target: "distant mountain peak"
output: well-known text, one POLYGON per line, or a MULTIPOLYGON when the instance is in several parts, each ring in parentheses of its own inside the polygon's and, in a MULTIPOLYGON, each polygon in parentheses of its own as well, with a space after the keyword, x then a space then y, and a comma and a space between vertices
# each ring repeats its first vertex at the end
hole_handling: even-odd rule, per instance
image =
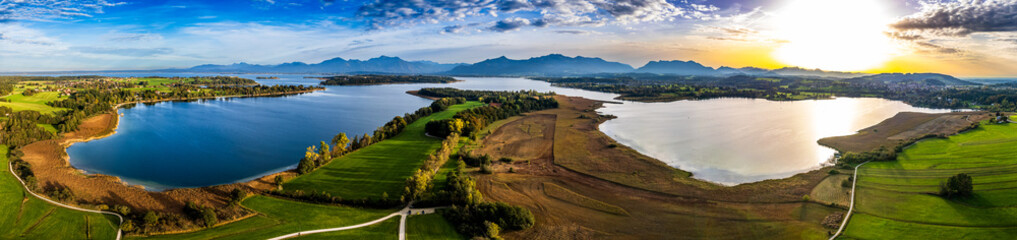
POLYGON ((504 56, 497 58, 489 59, 470 65, 465 65, 457 67, 448 72, 449 74, 464 75, 518 76, 522 75, 535 76, 553 76, 576 75, 603 73, 621 73, 630 72, 634 69, 626 64, 607 61, 599 58, 571 57, 556 53, 522 60, 516 60, 510 59, 504 56))
POLYGON ((333 58, 314 64, 308 64, 301 62, 293 62, 274 65, 254 65, 243 62, 226 65, 216 65, 208 64, 196 66, 185 70, 205 72, 226 72, 267 73, 387 73, 410 74, 438 73, 447 71, 461 64, 442 64, 426 61, 416 61, 414 62, 406 61, 398 57, 392 57, 383 55, 363 61, 359 60, 347 60, 339 57, 333 58))

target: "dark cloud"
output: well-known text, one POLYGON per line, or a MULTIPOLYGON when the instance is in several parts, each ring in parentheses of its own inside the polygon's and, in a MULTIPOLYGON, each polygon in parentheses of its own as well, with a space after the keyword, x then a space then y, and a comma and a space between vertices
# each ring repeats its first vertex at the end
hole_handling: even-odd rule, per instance
POLYGON ((957 55, 962 54, 965 52, 958 49, 943 46, 927 42, 915 42, 915 44, 924 49, 924 52, 928 52, 941 54, 952 55, 957 55))
POLYGON ((921 40, 926 38, 922 36, 922 35, 910 32, 886 32, 887 35, 892 38, 895 39, 910 41, 921 40))
POLYGON ((497 22, 490 29, 494 31, 500 32, 504 32, 516 30, 526 26, 532 25, 529 20, 520 18, 512 18, 510 19, 504 19, 497 22))
POLYGON ((904 31, 911 30, 922 31, 942 35, 964 36, 976 32, 998 32, 1017 31, 1017 0, 959 0, 961 1, 929 4, 923 6, 922 10, 891 25, 895 29, 904 31))
POLYGON ((121 56, 138 57, 146 57, 150 56, 168 54, 173 52, 173 50, 169 48, 119 48, 97 47, 72 47, 71 50, 72 50, 84 53, 98 54, 117 55, 121 56))
POLYGON ((498 2, 497 7, 499 11, 511 13, 516 11, 523 10, 528 10, 533 8, 533 5, 526 0, 506 0, 498 2))
MULTIPOLYGON (((703 5, 689 4, 683 0, 680 5, 664 0, 374 0, 358 8, 356 15, 375 28, 426 23, 435 24, 443 22, 466 20, 470 17, 481 16, 493 16, 499 19, 490 30, 514 29, 525 26, 539 27, 561 25, 567 26, 598 25, 614 22, 628 23, 672 20, 676 18, 701 18, 708 15, 703 13, 717 11, 716 7, 703 5), (520 24, 519 16, 527 16, 528 24, 520 24), (512 16, 519 11, 526 14, 512 16)), ((460 29, 451 25, 446 31, 460 29)))

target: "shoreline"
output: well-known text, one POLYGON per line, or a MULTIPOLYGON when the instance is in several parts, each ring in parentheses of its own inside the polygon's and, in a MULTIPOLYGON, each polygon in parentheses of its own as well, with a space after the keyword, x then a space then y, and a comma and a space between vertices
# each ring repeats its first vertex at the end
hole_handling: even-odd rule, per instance
MULTIPOLYGON (((78 130, 60 134, 58 138, 34 142, 21 148, 24 153, 23 159, 31 165, 41 188, 59 186, 72 190, 76 198, 68 203, 75 206, 122 205, 130 207, 136 211, 143 211, 147 210, 170 213, 182 213, 184 202, 193 202, 213 207, 225 209, 223 221, 246 217, 252 213, 244 209, 226 209, 229 192, 238 188, 250 191, 260 191, 269 190, 275 187, 270 180, 263 184, 265 176, 252 177, 249 181, 194 188, 175 188, 162 191, 149 191, 142 185, 133 185, 118 177, 97 173, 89 173, 70 164, 70 157, 66 149, 74 144, 105 138, 117 133, 121 115, 118 110, 129 104, 225 98, 283 96, 317 91, 322 89, 312 89, 305 91, 301 91, 263 94, 189 98, 180 98, 130 102, 117 104, 112 112, 107 112, 89 117, 83 121, 78 130)), ((266 175, 269 176, 286 174, 289 170, 266 175)), ((168 229, 168 231, 179 231, 185 229, 168 229)))
MULTIPOLYGON (((122 115, 119 111, 122 106, 126 105, 180 101, 204 100, 209 99, 259 97, 286 96, 296 94, 310 93, 318 90, 317 88, 307 91, 286 92, 280 93, 273 93, 250 95, 233 95, 212 97, 183 98, 159 100, 151 100, 120 103, 114 106, 111 113, 105 113, 90 117, 88 119, 103 117, 103 115, 112 116, 112 126, 106 128, 102 133, 84 138, 75 138, 61 137, 60 145, 63 149, 62 159, 67 166, 77 170, 83 175, 87 177, 93 177, 110 178, 115 179, 116 182, 128 187, 138 188, 150 192, 164 192, 176 189, 181 189, 204 188, 204 187, 174 188, 163 189, 159 191, 154 191, 140 184, 132 184, 125 181, 121 177, 97 173, 88 173, 86 170, 75 167, 70 163, 70 157, 66 149, 77 143, 87 142, 104 138, 111 136, 117 133, 122 115)), ((254 176, 242 179, 241 180, 249 179, 249 180, 237 182, 218 184, 205 187, 211 187, 235 184, 241 184, 248 185, 252 182, 257 181, 264 177, 292 170, 290 167, 281 171, 274 172, 261 176, 254 176)))

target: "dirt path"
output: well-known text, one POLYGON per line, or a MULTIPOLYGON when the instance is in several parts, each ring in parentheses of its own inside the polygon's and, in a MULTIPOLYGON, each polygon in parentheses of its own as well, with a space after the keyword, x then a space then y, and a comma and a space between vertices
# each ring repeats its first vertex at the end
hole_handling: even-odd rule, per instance
POLYGON ((120 240, 122 235, 122 231, 119 226, 122 225, 124 220, 123 216, 119 214, 114 212, 104 211, 89 209, 80 208, 64 204, 51 200, 36 193, 32 191, 26 186, 24 181, 13 171, 13 166, 9 165, 8 167, 12 175, 18 180, 25 191, 39 199, 43 200, 54 205, 65 208, 78 211, 111 215, 118 217, 119 221, 117 227, 117 231, 116 240, 120 240))
POLYGON ((836 238, 842 233, 848 222, 852 213, 855 204, 855 192, 857 184, 858 174, 858 168, 870 161, 867 161, 855 167, 853 180, 852 182, 852 186, 849 210, 845 215, 842 223, 838 230, 835 234, 831 236, 830 240, 832 240, 836 238))
POLYGON ((411 208, 410 205, 398 211, 380 218, 367 222, 359 224, 341 227, 303 231, 284 235, 269 239, 270 240, 279 240, 319 233, 341 231, 355 229, 374 225, 394 217, 399 216, 400 218, 400 225, 398 235, 400 240, 406 240, 406 235, 405 231, 406 227, 406 221, 409 215, 433 214, 437 208, 411 208))

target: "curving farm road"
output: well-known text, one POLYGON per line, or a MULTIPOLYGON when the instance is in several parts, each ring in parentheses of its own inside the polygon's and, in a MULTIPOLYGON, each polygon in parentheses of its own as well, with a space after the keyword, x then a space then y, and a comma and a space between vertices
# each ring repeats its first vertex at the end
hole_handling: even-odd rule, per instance
POLYGON ((406 207, 398 211, 383 217, 367 222, 355 225, 341 227, 322 229, 311 230, 292 233, 272 238, 268 240, 278 240, 285 239, 318 233, 330 232, 347 230, 370 226, 384 221, 397 216, 400 216, 399 239, 401 240, 405 240, 406 219, 409 215, 430 214, 434 213, 437 208, 411 208, 412 203, 406 207))
POLYGON ((49 199, 42 196, 33 192, 26 186, 24 181, 13 171, 13 167, 9 162, 8 167, 10 172, 21 184, 23 188, 26 191, 37 198, 58 206, 69 209, 79 211, 102 214, 111 215, 118 217, 119 223, 117 227, 117 233, 116 240, 120 240, 122 235, 122 231, 119 226, 122 225, 124 220, 123 216, 117 213, 113 212, 97 210, 81 208, 63 204, 49 199))
POLYGON ((857 183, 858 175, 858 168, 870 161, 867 161, 863 163, 856 166, 853 174, 854 174, 852 183, 851 196, 850 204, 848 212, 845 215, 842 223, 840 227, 836 233, 832 236, 831 236, 830 240, 833 240, 840 235, 843 231, 847 224, 854 207, 856 187, 857 183))

